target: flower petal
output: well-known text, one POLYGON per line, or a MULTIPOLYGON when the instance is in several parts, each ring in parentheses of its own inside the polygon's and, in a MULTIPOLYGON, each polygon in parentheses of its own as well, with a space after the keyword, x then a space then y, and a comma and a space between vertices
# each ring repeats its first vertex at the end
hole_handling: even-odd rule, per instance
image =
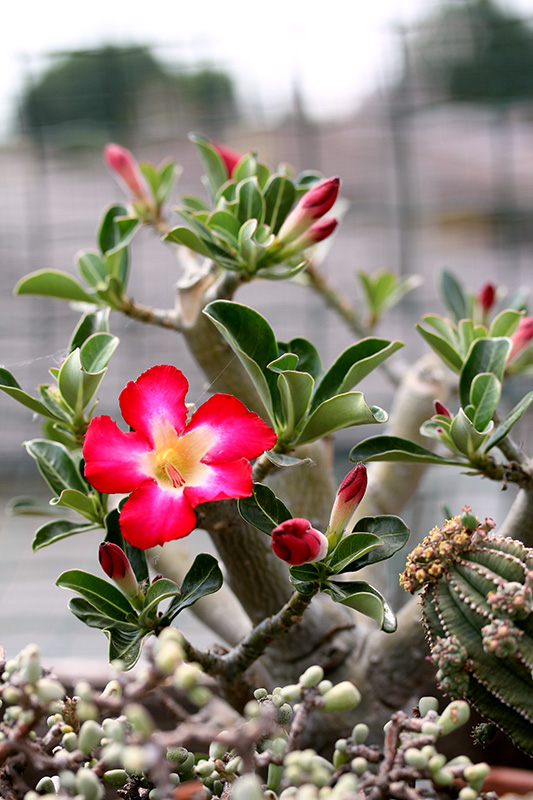
POLYGON ((152 449, 149 441, 139 433, 133 432, 125 433, 106 415, 94 418, 89 425, 83 446, 83 454, 85 461, 84 475, 93 487, 101 492, 112 493, 123 493, 130 492, 149 476, 146 469, 146 455, 152 449))
POLYGON ((245 497, 251 495, 253 487, 251 475, 251 465, 245 457, 236 461, 223 464, 205 466, 201 484, 196 486, 184 486, 184 493, 193 508, 200 503, 224 499, 245 497))
POLYGON ((188 389, 188 383, 182 372, 171 365, 159 365, 153 367, 141 374, 136 381, 130 381, 120 395, 119 400, 121 411, 124 419, 130 427, 142 434, 153 444, 153 430, 162 422, 170 423, 179 433, 185 425, 187 411, 184 400, 188 389))
POLYGON ((217 393, 207 400, 193 415, 185 430, 187 432, 200 426, 208 428, 213 441, 202 461, 207 464, 218 464, 224 462, 231 462, 241 458, 252 459, 274 446, 277 436, 267 423, 254 413, 248 410, 243 403, 231 395, 217 393))
POLYGON ((160 488, 156 481, 146 480, 132 493, 122 508, 120 516, 120 526, 123 537, 132 545, 143 550, 168 541, 186 536, 195 528, 197 523, 196 516, 187 498, 181 490, 171 489, 167 490, 160 488))

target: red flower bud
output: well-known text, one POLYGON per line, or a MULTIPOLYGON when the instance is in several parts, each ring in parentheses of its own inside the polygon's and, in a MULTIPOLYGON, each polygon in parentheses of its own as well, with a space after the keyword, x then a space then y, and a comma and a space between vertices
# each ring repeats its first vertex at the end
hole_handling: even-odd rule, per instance
POLYGON ((324 216, 332 207, 337 199, 340 183, 340 178, 329 178, 316 183, 309 191, 305 193, 298 203, 285 220, 279 232, 279 239, 287 244, 293 241, 299 237, 312 226, 314 222, 324 216))
POLYGON ((446 417, 451 419, 452 416, 450 412, 444 404, 437 400, 434 400, 434 406, 435 414, 446 417))
POLYGON ((115 143, 108 143, 104 149, 104 157, 107 164, 111 170, 125 185, 132 193, 136 199, 146 200, 147 193, 145 183, 137 162, 133 155, 130 151, 115 143))
POLYGON ((293 518, 283 522, 272 531, 272 549, 278 557, 292 565, 298 565, 320 560, 328 553, 328 542, 324 534, 313 528, 308 520, 301 518, 293 518))
POLYGON ((129 561, 123 550, 116 544, 109 542, 104 542, 100 544, 98 554, 99 562, 106 575, 113 580, 120 589, 129 597, 137 597, 139 593, 139 586, 129 561))
POLYGON ((523 317, 520 322, 516 331, 510 336, 512 346, 507 359, 508 363, 515 358, 529 343, 533 338, 533 317, 523 317))
POLYGON ((477 300, 479 305, 484 312, 488 312, 492 307, 495 301, 496 297, 496 288, 492 283, 487 283, 483 285, 478 294, 477 300))
POLYGON ((228 175, 230 179, 237 164, 241 159, 242 155, 236 151, 218 143, 211 141, 211 145, 223 161, 226 167, 228 175))
POLYGON ((328 539, 335 545, 343 533, 351 530, 350 523, 360 502, 364 495, 367 487, 367 471, 365 465, 360 462, 351 470, 340 485, 330 517, 327 533, 328 539))

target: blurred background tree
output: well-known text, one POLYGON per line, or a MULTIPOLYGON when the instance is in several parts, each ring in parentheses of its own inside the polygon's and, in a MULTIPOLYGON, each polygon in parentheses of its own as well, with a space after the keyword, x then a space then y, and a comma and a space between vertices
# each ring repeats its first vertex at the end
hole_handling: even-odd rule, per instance
POLYGON ((61 56, 24 92, 20 106, 20 129, 35 138, 43 137, 58 144, 95 144, 113 137, 128 142, 147 117, 161 117, 187 120, 186 126, 210 127, 209 120, 216 119, 221 123, 237 117, 237 106, 232 78, 225 71, 206 65, 168 67, 157 60, 148 47, 119 47, 107 46, 94 50, 75 51, 61 56))
POLYGON ((428 17, 413 47, 410 62, 406 67, 403 80, 414 80, 415 85, 421 81, 442 99, 454 102, 466 102, 493 105, 510 104, 533 99, 533 30, 525 19, 514 14, 492 0, 462 0, 458 2, 442 4, 434 15, 428 17))

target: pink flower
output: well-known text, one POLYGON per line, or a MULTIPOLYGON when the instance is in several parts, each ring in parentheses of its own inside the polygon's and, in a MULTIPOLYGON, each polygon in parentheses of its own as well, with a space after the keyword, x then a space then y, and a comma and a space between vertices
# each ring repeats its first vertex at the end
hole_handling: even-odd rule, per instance
POLYGON ((512 345, 511 349, 507 358, 507 362, 509 362, 515 358, 530 342, 533 338, 533 317, 522 317, 516 331, 510 337, 512 345))
POLYGON ((123 537, 137 548, 143 549, 188 535, 196 525, 195 506, 204 502, 249 496, 252 491, 251 460, 276 443, 276 435, 266 423, 231 395, 215 394, 196 410, 186 425, 187 411, 184 400, 189 384, 180 371, 169 365, 159 365, 147 370, 134 382, 129 382, 118 398, 124 421, 134 430, 125 433, 107 416, 96 417, 90 423, 84 442, 85 476, 98 491, 108 493, 131 493, 120 514, 120 524, 123 537))
POLYGON ((359 462, 348 474, 340 485, 331 513, 327 531, 327 537, 333 547, 345 532, 351 532, 350 523, 355 512, 365 493, 367 486, 367 471, 365 465, 359 462))
POLYGON ((237 164, 241 159, 242 155, 236 151, 216 142, 211 141, 211 145, 221 158, 225 164, 229 178, 231 178, 234 170, 237 164))
POLYGON ((321 560, 328 553, 328 541, 325 535, 312 527, 308 520, 301 518, 293 518, 283 522, 272 531, 272 548, 276 556, 292 565, 298 565, 321 560))
POLYGON ((492 307, 495 301, 496 297, 496 288, 492 283, 487 283, 483 285, 478 294, 477 299, 479 305, 484 312, 488 312, 492 307))
POLYGON ((114 581, 124 594, 130 597, 136 597, 139 593, 139 586, 129 561, 123 550, 117 545, 111 542, 104 542, 100 544, 98 554, 99 562, 106 575, 114 581))
POLYGON ((115 143, 108 143, 104 149, 104 157, 107 164, 111 170, 125 185, 132 193, 136 199, 146 200, 147 192, 145 182, 136 160, 130 151, 115 143))
POLYGON ((312 226, 314 222, 322 217, 331 209, 335 202, 338 194, 340 183, 340 178, 329 178, 316 183, 309 191, 305 193, 298 203, 285 220, 278 234, 280 240, 287 244, 300 236, 312 226))

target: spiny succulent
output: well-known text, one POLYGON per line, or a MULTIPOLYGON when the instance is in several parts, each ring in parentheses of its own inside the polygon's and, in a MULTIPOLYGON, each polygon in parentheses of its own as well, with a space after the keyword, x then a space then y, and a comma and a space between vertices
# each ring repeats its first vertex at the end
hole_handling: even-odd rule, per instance
POLYGON ((514 540, 495 536, 491 533, 494 523, 489 519, 481 523, 466 506, 461 515, 449 520, 440 528, 435 528, 411 553, 399 582, 410 592, 423 588, 421 598, 423 617, 432 658, 437 668, 437 678, 443 691, 452 697, 466 697, 486 716, 504 730, 517 745, 529 753, 533 752, 533 550, 514 540))

